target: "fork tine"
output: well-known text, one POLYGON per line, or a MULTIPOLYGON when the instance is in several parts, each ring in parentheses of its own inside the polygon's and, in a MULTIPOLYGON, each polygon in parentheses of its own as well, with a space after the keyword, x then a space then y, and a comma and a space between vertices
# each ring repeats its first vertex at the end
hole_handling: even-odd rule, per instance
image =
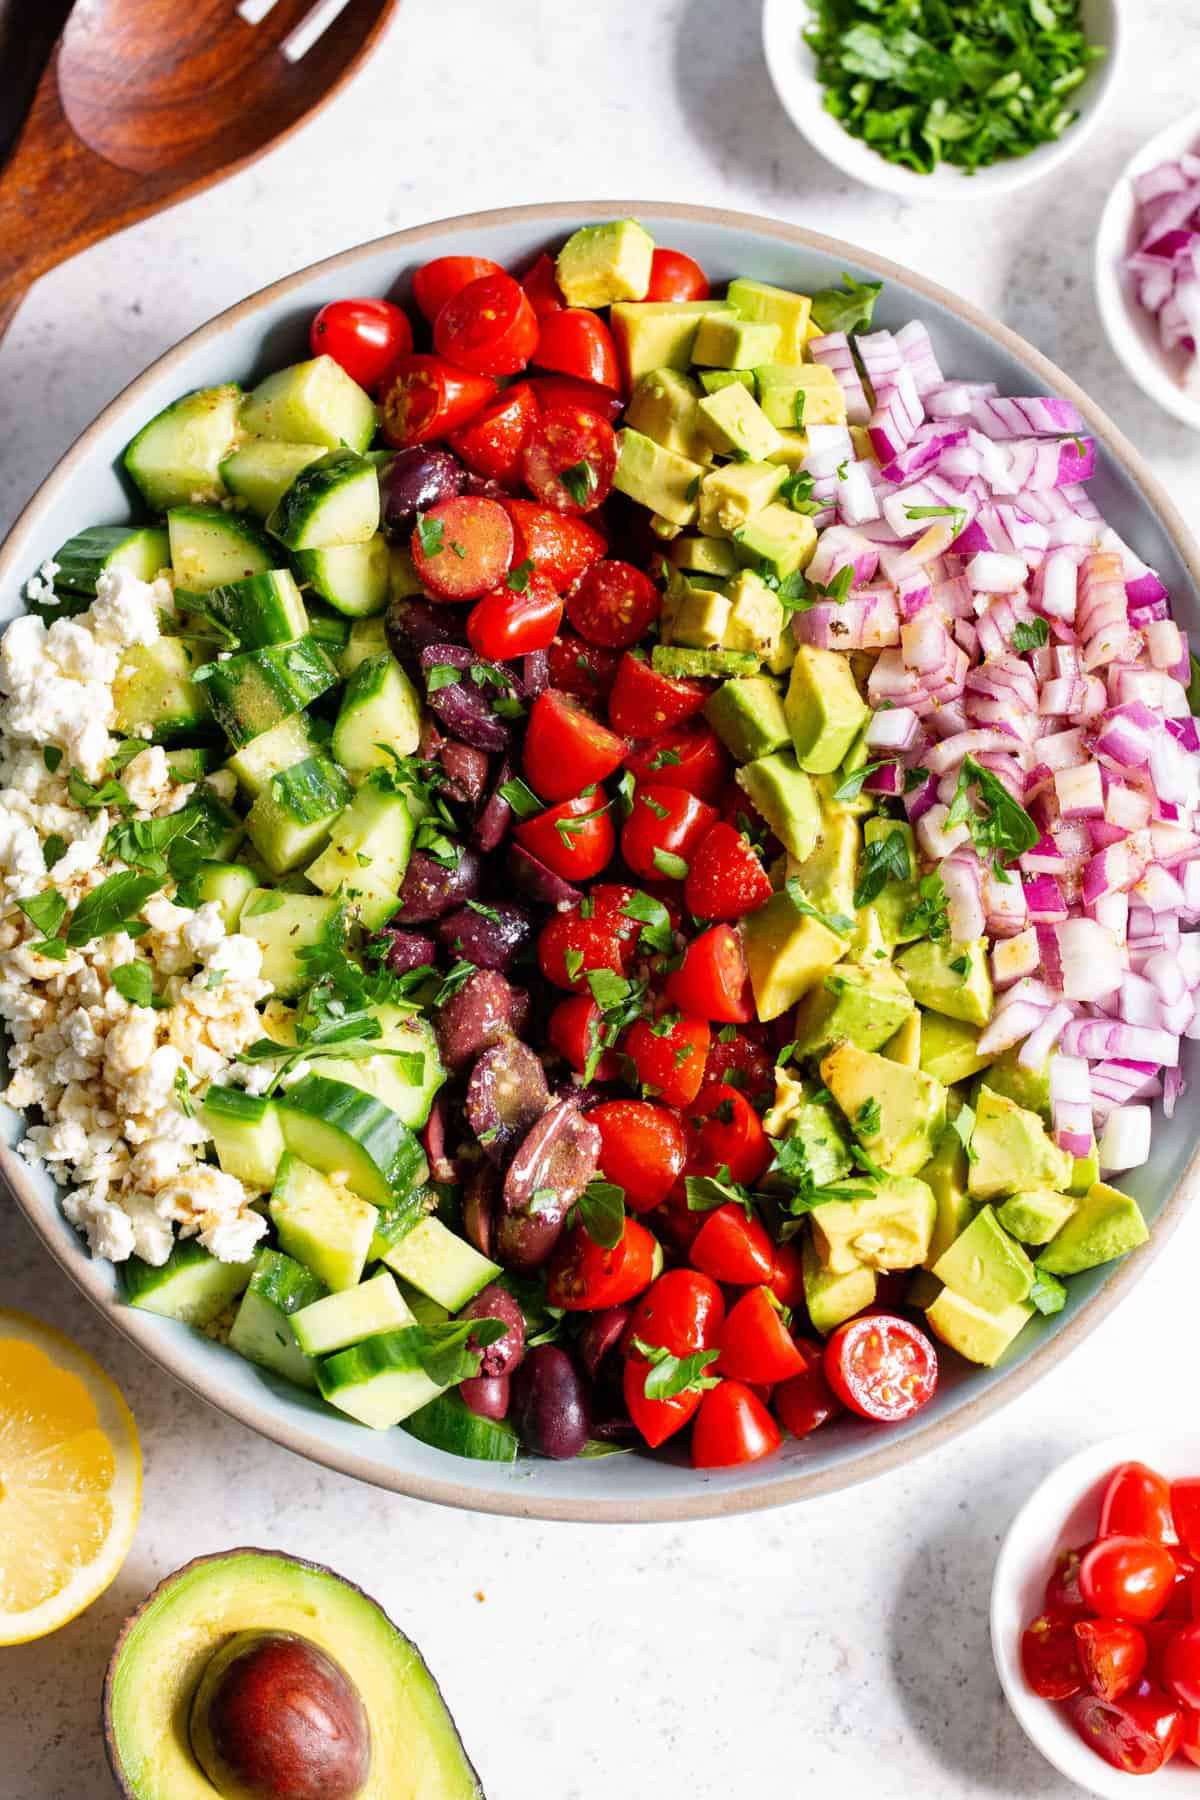
MULTIPOLYGON (((318 0, 316 4, 282 43, 280 47, 288 62, 297 63, 336 20, 348 4, 350 0, 318 0)), ((246 0, 251 5, 257 0, 246 0)))
POLYGON ((259 24, 271 10, 278 0, 240 0, 237 10, 239 16, 247 23, 252 26, 259 24))

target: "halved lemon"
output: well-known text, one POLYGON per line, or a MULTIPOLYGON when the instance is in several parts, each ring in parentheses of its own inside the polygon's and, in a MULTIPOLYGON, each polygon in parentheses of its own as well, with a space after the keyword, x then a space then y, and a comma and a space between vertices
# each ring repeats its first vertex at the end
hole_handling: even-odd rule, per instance
POLYGON ((142 1463, 135 1423, 121 1393, 94 1360, 55 1329, 28 1315, 0 1308, 0 1646, 42 1637, 75 1617, 109 1587, 127 1555, 141 1510, 142 1463))

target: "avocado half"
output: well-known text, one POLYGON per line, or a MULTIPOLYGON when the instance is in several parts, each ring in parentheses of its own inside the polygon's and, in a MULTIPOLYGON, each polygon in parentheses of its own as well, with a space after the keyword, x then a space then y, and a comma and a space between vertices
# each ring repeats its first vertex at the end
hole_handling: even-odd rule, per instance
POLYGON ((363 1700, 372 1733, 372 1767, 361 1800, 484 1800, 483 1790, 436 1683, 417 1648, 367 1594, 326 1567, 273 1550, 243 1547, 195 1559, 163 1580, 125 1623, 111 1655, 103 1690, 103 1731, 111 1769, 123 1800, 219 1800, 218 1792, 193 1756, 189 1738, 189 1714, 193 1696, 210 1657, 236 1633, 249 1630, 287 1631, 313 1641, 346 1670, 363 1700))

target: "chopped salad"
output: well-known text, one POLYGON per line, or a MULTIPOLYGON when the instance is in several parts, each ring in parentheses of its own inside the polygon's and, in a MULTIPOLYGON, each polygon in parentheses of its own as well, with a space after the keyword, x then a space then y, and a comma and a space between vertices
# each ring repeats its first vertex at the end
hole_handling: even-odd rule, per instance
POLYGON ((243 392, 234 382, 184 395, 142 428, 123 454, 142 521, 81 531, 28 583, 28 608, 0 641, 0 1011, 10 1036, 8 1103, 31 1114, 20 1149, 50 1167, 93 1254, 118 1262, 127 1302, 195 1326, 370 1428, 402 1428, 444 1451, 505 1462, 684 1442, 704 1469, 763 1458, 845 1409, 882 1423, 910 1418, 935 1392, 940 1355, 991 1366, 1067 1299, 1070 1277, 1135 1249, 1148 1235, 1138 1204, 1113 1181, 1148 1159, 1155 1102, 1175 1108, 1200 975, 1200 746, 1189 703, 1190 654, 1161 580, 1103 520, 1088 489, 1097 447, 1072 404, 944 372, 925 324, 875 325, 881 284, 850 279, 811 295, 740 276, 715 295, 698 264, 625 219, 583 228, 516 277, 483 257, 441 256, 416 271, 410 308, 364 297, 331 301, 311 323, 311 355, 243 392))

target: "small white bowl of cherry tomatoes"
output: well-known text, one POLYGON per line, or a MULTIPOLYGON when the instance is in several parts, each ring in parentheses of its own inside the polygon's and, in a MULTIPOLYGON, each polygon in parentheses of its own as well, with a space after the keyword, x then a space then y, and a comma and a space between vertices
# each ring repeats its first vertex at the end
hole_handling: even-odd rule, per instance
POLYGON ((1200 1791, 1200 1432, 1146 1430, 1103 1441, 1078 1453, 1045 1479, 1018 1513, 1002 1545, 994 1576, 990 1620, 994 1658, 1005 1696, 1030 1740, 1056 1767, 1088 1793, 1106 1797, 1128 1796, 1132 1776, 1155 1775, 1154 1791, 1167 1800, 1200 1791))

